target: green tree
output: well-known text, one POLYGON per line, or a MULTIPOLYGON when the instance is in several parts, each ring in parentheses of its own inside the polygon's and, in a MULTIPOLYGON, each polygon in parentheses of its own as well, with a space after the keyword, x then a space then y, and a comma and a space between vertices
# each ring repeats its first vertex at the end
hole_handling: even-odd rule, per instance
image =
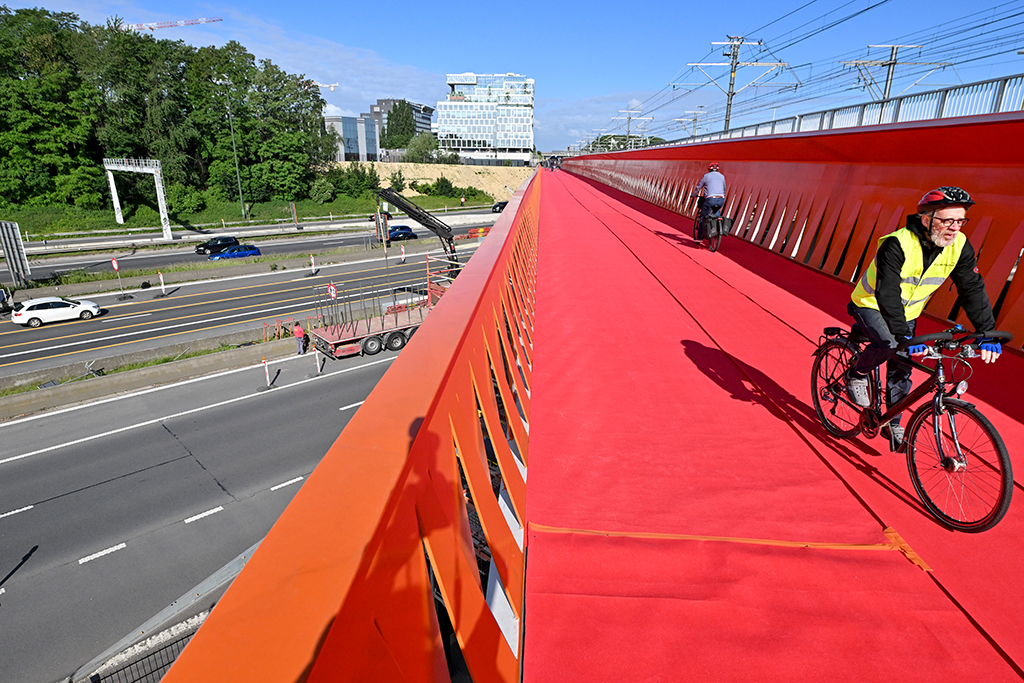
POLYGON ((414 114, 411 104, 404 100, 394 103, 388 115, 388 119, 381 138, 381 146, 386 149, 403 149, 407 147, 416 133, 414 114))
POLYGON ((11 10, 0 5, 0 205, 25 204, 74 203, 90 207, 99 203, 103 186, 102 174, 95 164, 96 141, 94 131, 97 120, 98 92, 78 74, 75 63, 83 43, 76 16, 68 13, 53 13, 40 9, 11 10))
MULTIPOLYGON (((285 72, 268 60, 258 62, 244 47, 233 41, 222 47, 195 48, 180 41, 158 40, 151 35, 122 30, 116 18, 104 26, 91 26, 69 13, 54 13, 39 9, 12 10, 0 5, 0 205, 72 204, 100 208, 107 200, 102 158, 151 158, 160 160, 167 188, 175 188, 179 212, 208 197, 235 200, 239 192, 235 168, 236 151, 246 202, 274 199, 294 200, 308 196, 316 170, 333 157, 337 135, 325 128, 322 117, 325 102, 309 80, 285 72)), ((118 191, 124 202, 156 203, 152 179, 138 174, 119 174, 118 191)))
POLYGON ((420 133, 411 140, 406 148, 405 161, 411 163, 434 163, 436 158, 437 142, 433 135, 429 133, 420 133))

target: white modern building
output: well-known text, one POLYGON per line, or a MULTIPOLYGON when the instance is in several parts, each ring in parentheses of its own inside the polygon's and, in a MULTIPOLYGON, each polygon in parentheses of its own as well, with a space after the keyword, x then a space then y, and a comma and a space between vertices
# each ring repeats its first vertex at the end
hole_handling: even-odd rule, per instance
POLYGON ((325 125, 333 127, 340 137, 339 144, 335 156, 335 161, 378 161, 378 156, 380 131, 375 120, 368 117, 324 117, 325 125))
POLYGON ((534 79, 516 74, 486 74, 464 73, 446 75, 450 91, 446 100, 437 102, 437 120, 434 128, 440 149, 449 152, 457 152, 466 163, 502 165, 509 161, 516 165, 530 164, 534 148, 533 125, 534 95, 534 79))

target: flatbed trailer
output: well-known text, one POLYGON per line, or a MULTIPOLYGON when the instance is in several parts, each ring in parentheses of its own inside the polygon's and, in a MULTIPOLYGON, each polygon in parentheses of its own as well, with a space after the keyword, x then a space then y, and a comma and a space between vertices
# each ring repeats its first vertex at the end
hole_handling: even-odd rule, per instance
POLYGON ((451 263, 444 259, 427 258, 427 277, 425 286, 367 290, 358 286, 343 290, 332 284, 314 287, 317 326, 309 331, 311 342, 316 351, 330 358, 339 358, 357 354, 374 355, 385 349, 397 351, 404 347, 444 293, 450 280, 451 263), (432 264, 437 270, 431 271, 432 264))

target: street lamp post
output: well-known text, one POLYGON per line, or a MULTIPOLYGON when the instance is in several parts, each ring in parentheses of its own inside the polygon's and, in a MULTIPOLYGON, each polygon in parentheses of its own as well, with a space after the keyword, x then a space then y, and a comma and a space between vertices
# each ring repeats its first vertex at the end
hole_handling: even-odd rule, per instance
MULTIPOLYGON (((225 98, 231 134, 233 153, 241 212, 244 220, 248 220, 244 202, 240 177, 240 173, 237 155, 237 150, 233 125, 233 119, 230 108, 230 99, 225 91, 225 98)), ((214 80, 214 83, 221 85, 234 85, 228 80, 214 80)))

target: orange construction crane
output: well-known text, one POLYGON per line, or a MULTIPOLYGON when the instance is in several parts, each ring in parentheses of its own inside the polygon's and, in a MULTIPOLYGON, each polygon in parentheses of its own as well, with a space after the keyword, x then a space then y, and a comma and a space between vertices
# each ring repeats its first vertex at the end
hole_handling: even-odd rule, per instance
POLYGON ((182 26, 203 24, 222 21, 221 17, 214 17, 210 18, 204 18, 174 21, 136 24, 124 24, 119 27, 124 31, 133 30, 138 31, 177 27, 182 26))

